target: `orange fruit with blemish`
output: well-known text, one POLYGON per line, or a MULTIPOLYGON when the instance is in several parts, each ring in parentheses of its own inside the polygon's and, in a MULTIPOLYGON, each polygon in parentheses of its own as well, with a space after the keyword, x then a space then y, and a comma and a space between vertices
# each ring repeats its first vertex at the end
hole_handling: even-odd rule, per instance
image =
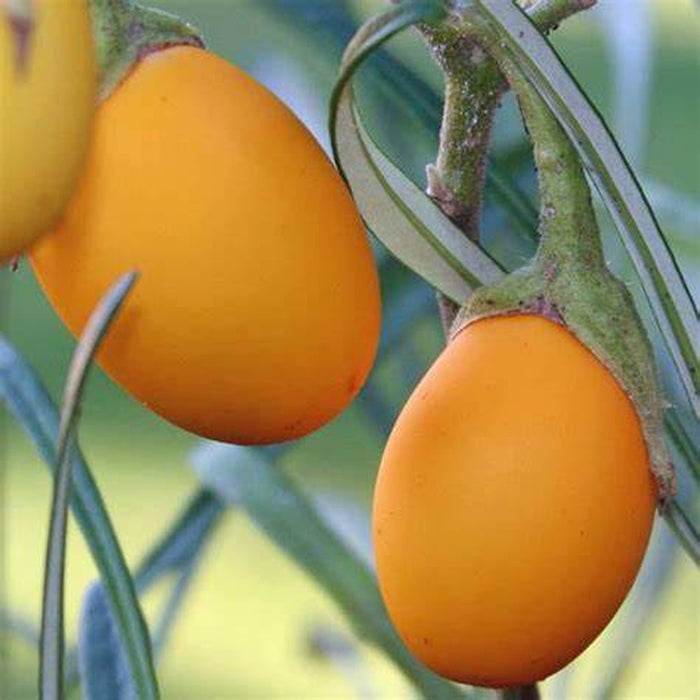
POLYGON ((376 267, 359 215, 342 180, 309 132, 277 98, 239 69, 204 49, 180 46, 153 53, 142 60, 98 110, 94 141, 81 185, 60 226, 32 251, 32 264, 47 295, 69 328, 77 334, 100 297, 125 270, 137 269, 142 275, 102 348, 98 361, 119 384, 156 412, 185 429, 216 440, 247 444, 280 442, 314 431, 342 411, 361 388, 373 363, 379 334, 380 305, 376 267))
POLYGON ((396 628, 414 654, 437 673, 460 682, 491 687, 523 686, 546 677, 568 664, 590 644, 612 618, 635 579, 647 545, 657 499, 640 422, 633 405, 608 369, 569 330, 540 316, 516 315, 477 320, 458 333, 416 388, 395 425, 382 460, 373 506, 373 535, 381 591, 396 628))

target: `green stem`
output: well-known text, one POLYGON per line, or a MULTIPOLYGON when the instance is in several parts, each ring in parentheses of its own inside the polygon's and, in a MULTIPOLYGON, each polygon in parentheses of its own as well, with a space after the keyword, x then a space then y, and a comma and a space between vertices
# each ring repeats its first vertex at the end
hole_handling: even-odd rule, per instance
MULTIPOLYGON (((447 216, 458 225, 473 242, 480 240, 480 218, 486 172, 488 151, 494 118, 502 97, 508 89, 508 84, 497 64, 464 30, 458 11, 464 3, 459 0, 450 0, 449 4, 453 14, 449 20, 439 25, 422 25, 420 30, 445 76, 445 99, 439 146, 435 163, 427 167, 428 193, 447 216)), ((569 16, 594 4, 596 0, 541 0, 530 5, 529 12, 534 23, 544 31, 549 31, 569 16)), ((446 336, 458 313, 458 306, 438 293, 438 304, 442 323, 446 336)))
MULTIPOLYGON (((533 152, 538 173, 540 202, 540 242, 538 252, 538 260, 543 266, 581 264, 587 267, 603 267, 604 263, 602 244, 587 182, 581 162, 573 145, 552 113, 517 67, 502 56, 501 66, 511 86, 517 93, 520 107, 534 146, 533 152)), ((496 52, 497 48, 490 44, 489 49, 496 52)))
POLYGON ((98 57, 101 99, 105 100, 130 72, 140 59, 152 52, 176 45, 189 45, 203 47, 203 42, 197 31, 192 26, 174 15, 150 8, 142 7, 131 0, 91 0, 93 19, 93 29, 98 57))
MULTIPOLYGON (((421 32, 445 75, 445 101, 439 148, 435 164, 428 167, 428 192, 437 202, 441 208, 473 241, 478 242, 480 235, 480 215, 486 170, 487 155, 495 112, 509 86, 498 65, 464 29, 459 11, 469 4, 461 0, 447 0, 452 13, 449 20, 437 26, 421 26, 421 32)), ((543 31, 550 31, 566 18, 595 4, 595 0, 536 0, 524 4, 533 22, 543 31)))

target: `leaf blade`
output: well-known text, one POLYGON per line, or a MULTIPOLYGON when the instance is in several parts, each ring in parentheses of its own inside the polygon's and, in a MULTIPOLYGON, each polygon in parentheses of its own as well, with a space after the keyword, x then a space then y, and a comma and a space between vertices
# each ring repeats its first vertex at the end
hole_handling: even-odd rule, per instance
MULTIPOLYGON (((102 579, 121 637, 128 652, 128 659, 132 675, 136 676, 140 667, 142 675, 148 673, 148 665, 152 666, 150 644, 144 619, 125 560, 101 495, 83 455, 77 444, 72 451, 73 492, 71 499, 71 508, 102 579)), ((56 469, 56 446, 59 429, 59 415, 55 404, 33 370, 0 333, 0 398, 28 435, 51 473, 56 469)))
POLYGON ((40 643, 40 687, 41 697, 50 700, 62 697, 63 687, 64 621, 63 616, 63 599, 67 522, 72 476, 71 448, 78 419, 78 409, 91 364, 99 346, 136 280, 135 273, 128 273, 117 281, 101 301, 91 315, 73 356, 68 373, 61 409, 56 454, 56 468, 46 557, 40 643))
POLYGON ((439 3, 427 2, 414 2, 403 4, 366 23, 358 32, 346 51, 338 80, 332 94, 330 124, 332 145, 339 168, 346 179, 368 227, 397 257, 458 304, 464 302, 476 286, 501 278, 502 272, 494 261, 459 230, 420 189, 415 186, 381 151, 369 136, 354 105, 351 81, 355 72, 370 53, 397 33, 417 22, 434 20, 445 14, 439 3))

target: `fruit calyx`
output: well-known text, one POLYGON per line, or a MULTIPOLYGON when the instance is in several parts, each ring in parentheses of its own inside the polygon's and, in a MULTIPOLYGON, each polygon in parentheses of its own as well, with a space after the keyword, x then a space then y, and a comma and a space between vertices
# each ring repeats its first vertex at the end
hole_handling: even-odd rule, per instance
POLYGON ((452 32, 460 32, 474 40, 495 60, 517 97, 525 124, 533 142, 540 196, 539 247, 533 259, 495 285, 477 290, 458 315, 451 329, 451 338, 474 320, 498 315, 535 314, 565 326, 606 366, 632 401, 640 420, 649 456, 650 468, 656 480, 660 506, 664 505, 675 493, 675 476, 664 437, 663 412, 666 405, 658 388, 652 349, 628 289, 607 268, 590 192, 578 154, 557 120, 491 30, 470 7, 454 9, 451 18, 452 32))
POLYGON ((93 28, 98 54, 100 85, 100 99, 104 101, 142 58, 154 52, 174 46, 184 45, 204 47, 204 42, 195 28, 175 15, 155 9, 143 7, 129 0, 91 0, 93 16, 93 28))

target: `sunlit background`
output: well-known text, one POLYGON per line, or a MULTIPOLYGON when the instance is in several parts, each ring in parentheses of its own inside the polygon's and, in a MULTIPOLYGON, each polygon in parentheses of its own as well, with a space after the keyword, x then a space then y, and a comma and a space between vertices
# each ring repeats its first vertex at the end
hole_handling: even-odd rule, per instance
MULTIPOLYGON (((231 510, 204 553, 160 661, 159 674, 164 698, 313 697, 409 697, 414 693, 398 671, 376 651, 356 641, 334 603, 242 514, 231 510), (321 636, 351 647, 340 655, 327 654, 314 643, 321 636)), ((692 0, 600 0, 598 9, 567 21, 552 37, 565 61, 605 116, 640 175, 695 296, 700 299, 700 141, 700 13, 692 0)), ((550 697, 700 698, 700 592, 695 568, 659 522, 647 564, 633 595, 606 634, 575 665, 544 685, 550 697)), ((442 344, 430 291, 397 264, 385 263, 385 296, 394 298, 399 287, 419 310, 409 328, 381 357, 369 389, 358 403, 328 427, 288 448, 278 462, 365 556, 370 557, 368 509, 386 427, 442 344)), ((326 145, 326 104, 343 45, 360 19, 384 6, 379 1, 212 0, 161 0, 160 4, 199 26, 210 48, 249 71, 286 101, 326 145), (312 9, 300 19, 293 9, 303 4, 312 9)), ((130 564, 135 565, 176 514, 198 484, 188 458, 197 441, 139 406, 99 372, 91 380, 80 431, 81 444, 100 487, 130 564)), ((7 414, 2 413, 2 629, 10 627, 24 639, 0 631, 0 647, 7 675, 0 684, 2 698, 36 697, 37 655, 32 639, 39 622, 43 564, 50 497, 50 478, 30 442, 7 414)), ((3 331, 36 368, 54 396, 58 398, 73 343, 41 295, 26 263, 16 273, 2 272, 3 331)), ((423 120, 385 91, 369 66, 361 97, 371 126, 389 152, 422 187, 424 166, 435 153, 436 137, 423 120)), ((529 156, 516 110, 510 99, 499 114, 494 153, 535 196, 529 156)), ((75 640, 81 595, 97 573, 77 528, 72 523, 68 548, 66 601, 68 640, 75 640)), ((420 41, 413 34, 391 43, 391 53, 438 88, 440 79, 420 41)), ((487 240, 504 259, 525 258, 529 246, 500 251, 498 234, 511 224, 492 200, 485 211, 487 240)), ((166 581, 145 597, 146 613, 155 614, 169 589, 166 581)), ((612 245, 607 254, 626 269, 619 250, 612 245)))

